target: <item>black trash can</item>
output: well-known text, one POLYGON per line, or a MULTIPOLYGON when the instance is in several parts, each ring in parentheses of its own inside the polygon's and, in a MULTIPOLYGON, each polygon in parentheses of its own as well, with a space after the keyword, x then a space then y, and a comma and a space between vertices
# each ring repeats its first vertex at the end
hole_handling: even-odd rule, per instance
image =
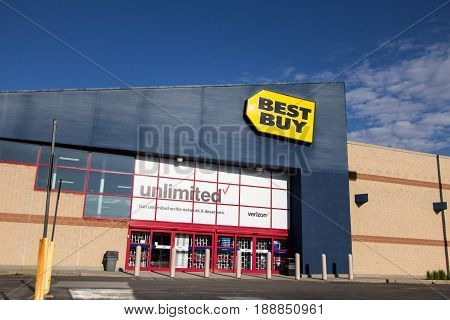
POLYGON ((106 251, 105 255, 104 253, 103 261, 104 271, 113 272, 114 272, 116 268, 116 264, 118 259, 119 253, 116 251, 106 251))

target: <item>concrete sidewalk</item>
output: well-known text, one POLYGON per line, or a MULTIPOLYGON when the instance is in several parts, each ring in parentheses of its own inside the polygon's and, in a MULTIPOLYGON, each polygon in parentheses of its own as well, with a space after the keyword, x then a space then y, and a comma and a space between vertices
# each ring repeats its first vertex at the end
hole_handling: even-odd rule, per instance
MULTIPOLYGON (((419 278, 395 276, 355 276, 353 280, 351 280, 344 276, 336 277, 333 275, 328 275, 328 279, 327 282, 346 282, 369 283, 388 283, 411 284, 445 284, 450 285, 450 280, 428 280, 419 278)), ((81 276, 97 276, 120 277, 125 277, 134 278, 134 274, 131 272, 106 272, 102 271, 96 272, 82 272, 78 274, 81 276)), ((140 272, 140 279, 164 279, 173 280, 170 276, 168 271, 150 271, 146 272, 140 272)), ((204 278, 203 272, 177 272, 175 279, 200 279, 209 280, 204 278)), ((223 279, 238 280, 233 273, 225 272, 227 273, 210 272, 210 279, 223 279)), ((267 280, 265 274, 245 274, 245 273, 241 275, 241 280, 267 280)), ((321 282, 325 282, 321 277, 321 275, 312 275, 309 277, 306 275, 301 275, 301 279, 298 281, 321 282)), ((272 274, 272 281, 295 281, 294 276, 289 276, 277 274, 272 274)), ((54 274, 62 276, 65 274, 54 274)))
MULTIPOLYGON (((450 280, 427 280, 423 278, 419 278, 402 276, 355 276, 353 280, 348 279, 345 275, 338 277, 329 274, 327 282, 375 283, 422 284, 428 284, 450 285, 450 280)), ((96 270, 54 270, 53 276, 63 277, 65 276, 72 277, 76 276, 83 277, 100 277, 123 278, 135 278, 131 271, 126 271, 108 272, 96 270)), ((141 271, 139 279, 146 280, 159 279, 173 280, 170 276, 168 271, 141 271)), ((176 279, 202 279, 206 280, 202 272, 176 272, 176 279)), ((0 270, 0 276, 12 276, 16 275, 31 276, 35 276, 35 270, 8 271, 0 270)), ((237 280, 234 273, 226 273, 210 272, 210 279, 237 280)), ((265 274, 242 274, 242 280, 267 280, 265 274)), ((299 281, 318 282, 326 282, 321 279, 321 275, 315 275, 309 276, 303 275, 299 281)), ((277 274, 272 274, 272 281, 295 281, 294 277, 277 274)))

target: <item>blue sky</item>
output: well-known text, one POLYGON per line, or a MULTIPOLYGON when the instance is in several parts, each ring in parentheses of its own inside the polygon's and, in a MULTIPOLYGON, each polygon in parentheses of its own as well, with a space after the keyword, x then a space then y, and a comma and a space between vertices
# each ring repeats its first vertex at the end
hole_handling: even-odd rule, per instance
POLYGON ((235 1, 28 1, 0 0, 0 38, 2 42, 0 53, 0 90, 66 88, 125 87, 125 83, 132 86, 185 85, 234 83, 303 82, 334 80, 346 82, 349 128, 349 139, 359 141, 428 152, 450 155, 450 3, 371 55, 361 63, 344 72, 348 67, 446 2, 445 0, 411 1, 235 1), (50 35, 44 29, 59 37, 67 46, 50 35), (90 61, 78 54, 75 49, 85 55, 90 61))

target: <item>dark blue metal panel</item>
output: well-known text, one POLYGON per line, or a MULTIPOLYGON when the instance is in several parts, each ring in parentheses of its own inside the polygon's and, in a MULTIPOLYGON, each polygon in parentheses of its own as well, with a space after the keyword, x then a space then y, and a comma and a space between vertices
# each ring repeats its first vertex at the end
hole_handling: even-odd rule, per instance
MULTIPOLYGON (((289 247, 293 256, 296 253, 302 253, 302 212, 301 189, 301 173, 291 177, 290 182, 290 190, 291 194, 290 199, 290 245, 289 247)), ((304 263, 301 264, 304 265, 304 263)))
POLYGON ((67 91, 63 92, 7 93, 0 94, 0 96, 4 101, 3 114, 1 119, 0 132, 1 137, 34 141, 49 142, 51 138, 51 123, 53 118, 58 119, 58 143, 65 144, 72 144, 80 146, 90 146, 92 141, 93 131, 93 118, 95 110, 97 92, 93 91, 67 91))
POLYGON ((3 126, 3 117, 6 111, 6 100, 7 96, 5 93, 4 95, 0 95, 0 131, 3 126))
POLYGON ((235 126, 240 129, 240 139, 233 139, 231 134, 227 135, 222 135, 212 144, 217 146, 218 153, 217 158, 239 163, 258 164, 277 167, 308 168, 347 171, 345 98, 343 84, 338 83, 324 85, 312 84, 256 85, 248 86, 218 87, 205 87, 202 125, 219 127, 228 126, 235 126), (314 142, 309 146, 300 145, 290 142, 277 140, 256 134, 245 122, 243 116, 244 103, 247 98, 264 89, 303 98, 317 102, 315 122, 314 142))
POLYGON ((135 150, 137 146, 136 130, 139 119, 139 111, 145 103, 144 97, 132 91, 119 91, 115 90, 109 91, 99 91, 97 110, 95 117, 94 129, 93 146, 106 148, 128 150, 135 150))
POLYGON ((32 93, 4 93, 6 100, 4 108, 4 112, 0 129, 0 137, 23 139, 35 141, 49 141, 51 138, 51 120, 55 116, 54 111, 59 102, 60 92, 34 92, 32 93))
MULTIPOLYGON (((91 145, 94 137, 94 126, 93 126, 97 103, 98 92, 92 91, 86 91, 81 94, 75 91, 60 92, 59 100, 54 112, 54 116, 58 121, 57 139, 58 143, 71 144, 76 140, 80 146, 91 145)), ((47 121, 43 121, 49 138, 51 136, 50 129, 47 121)))
POLYGON ((0 136, 25 140, 49 142, 51 118, 57 118, 60 122, 58 133, 58 142, 78 146, 149 152, 158 154, 203 157, 218 161, 279 167, 347 171, 345 98, 343 83, 324 84, 285 84, 187 87, 110 90, 77 90, 38 92, 0 93, 0 97, 6 100, 0 130, 0 136), (316 101, 314 142, 310 145, 301 145, 260 135, 252 130, 245 121, 243 114, 245 100, 262 89, 268 90, 316 101))
MULTIPOLYGON (((338 273, 348 273, 348 254, 352 252, 351 243, 351 230, 349 201, 348 174, 338 172, 322 171, 314 171, 310 174, 301 176, 301 230, 292 230, 292 232, 301 232, 302 263, 304 272, 308 269, 311 274, 321 274, 321 254, 324 253, 327 257, 327 267, 328 273, 332 273, 334 263, 338 273)), ((298 197, 298 194, 291 196, 298 197)))
MULTIPOLYGON (((199 147, 198 135, 196 131, 201 126, 202 108, 202 95, 203 89, 199 87, 197 88, 185 88, 149 89, 140 91, 145 97, 142 104, 136 111, 137 115, 138 135, 134 132, 134 138, 139 137, 138 149, 142 152, 146 152, 176 156, 180 155, 194 157, 199 156, 199 147), (149 134, 146 139, 145 133, 149 134)), ((134 127, 129 129, 136 129, 136 124, 134 127)))

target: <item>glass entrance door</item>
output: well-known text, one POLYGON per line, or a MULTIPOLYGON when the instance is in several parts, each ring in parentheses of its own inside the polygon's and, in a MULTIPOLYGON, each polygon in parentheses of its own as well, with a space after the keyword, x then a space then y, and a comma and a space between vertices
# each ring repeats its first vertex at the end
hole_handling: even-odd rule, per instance
POLYGON ((268 252, 272 252, 272 240, 269 238, 265 239, 257 238, 256 241, 256 252, 255 269, 259 271, 266 270, 268 261, 267 260, 267 254, 268 252))
POLYGON ((241 250, 242 264, 242 270, 251 271, 253 268, 253 238, 251 237, 237 237, 237 249, 241 250))
POLYGON ((152 236, 151 261, 151 269, 165 269, 169 268, 170 257, 171 241, 171 233, 167 232, 152 232, 152 236))
POLYGON ((220 235, 217 237, 216 252, 216 269, 219 271, 229 272, 234 271, 235 251, 235 235, 220 235))
POLYGON ((136 260, 136 250, 137 246, 141 246, 141 270, 146 271, 148 267, 150 247, 150 232, 143 230, 132 230, 129 235, 128 242, 128 254, 126 268, 128 270, 133 270, 135 266, 136 260))
POLYGON ((276 272, 280 272, 284 266, 286 262, 287 252, 287 240, 283 239, 274 239, 273 248, 273 260, 274 265, 273 266, 273 270, 276 272))
POLYGON ((174 244, 176 252, 176 268, 188 269, 192 267, 192 242, 193 238, 192 234, 175 234, 175 242, 174 244))
POLYGON ((193 253, 194 251, 193 260, 193 270, 205 270, 206 252, 207 248, 210 252, 210 268, 213 267, 212 260, 213 254, 212 239, 212 235, 204 234, 195 234, 195 238, 193 246, 193 253))

